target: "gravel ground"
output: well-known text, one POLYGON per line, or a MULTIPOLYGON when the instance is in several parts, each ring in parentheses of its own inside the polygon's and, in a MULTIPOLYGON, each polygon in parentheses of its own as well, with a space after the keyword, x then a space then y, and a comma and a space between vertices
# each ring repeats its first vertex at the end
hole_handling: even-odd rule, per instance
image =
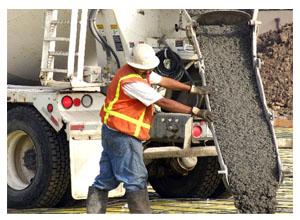
POLYGON ((272 140, 271 132, 263 113, 262 105, 260 101, 251 58, 251 40, 249 27, 245 25, 225 25, 221 26, 200 26, 197 30, 198 38, 201 50, 203 54, 206 68, 207 84, 215 89, 215 93, 210 95, 212 112, 217 116, 215 123, 216 132, 224 160, 228 167, 229 181, 231 189, 235 199, 235 206, 243 213, 274 213, 276 209, 276 192, 278 187, 277 180, 277 162, 275 150, 275 146, 272 140))

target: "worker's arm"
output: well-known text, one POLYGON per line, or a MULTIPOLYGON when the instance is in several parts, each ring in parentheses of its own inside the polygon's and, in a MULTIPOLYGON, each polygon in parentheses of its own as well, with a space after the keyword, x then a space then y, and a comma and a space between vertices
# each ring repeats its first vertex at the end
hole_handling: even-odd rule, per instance
POLYGON ((165 88, 173 90, 187 91, 188 93, 191 89, 191 86, 189 85, 187 85, 176 80, 166 77, 162 77, 159 83, 159 85, 165 88))
POLYGON ((161 77, 161 79, 159 83, 158 84, 163 87, 169 89, 173 90, 177 90, 184 91, 196 94, 203 95, 211 93, 209 87, 205 86, 196 86, 194 85, 190 86, 173 79, 166 77, 161 77))
POLYGON ((163 109, 168 111, 176 113, 180 113, 191 114, 202 118, 206 120, 211 122, 215 120, 215 119, 211 111, 200 109, 196 107, 190 107, 173 100, 165 98, 162 98, 160 99, 153 104, 155 104, 159 106, 163 109))
POLYGON ((148 106, 152 104, 156 104, 161 107, 161 108, 171 112, 179 113, 192 114, 199 117, 203 118, 206 120, 210 121, 212 120, 212 116, 210 111, 200 109, 196 107, 191 107, 180 103, 170 99, 165 98, 162 96, 150 86, 144 83, 138 82, 134 83, 129 83, 122 86, 124 93, 133 98, 135 98, 142 102, 145 106, 148 106))
POLYGON ((185 105, 173 100, 165 98, 162 98, 160 99, 153 104, 155 104, 159 106, 163 109, 168 111, 176 113, 180 113, 191 114, 192 112, 192 107, 185 105))

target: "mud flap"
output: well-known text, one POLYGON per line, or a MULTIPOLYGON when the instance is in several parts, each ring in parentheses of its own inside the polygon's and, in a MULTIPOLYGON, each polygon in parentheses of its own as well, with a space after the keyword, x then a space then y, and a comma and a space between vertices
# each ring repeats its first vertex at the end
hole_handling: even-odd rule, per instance
MULTIPOLYGON (((99 163, 101 156, 102 148, 100 139, 96 140, 75 140, 70 138, 69 142, 70 152, 70 158, 71 180, 71 185, 72 197, 75 199, 86 199, 88 191, 88 187, 93 183, 95 178, 99 173, 99 163)), ((118 188, 109 192, 109 197, 117 197, 122 196, 126 193, 121 183, 118 188)))

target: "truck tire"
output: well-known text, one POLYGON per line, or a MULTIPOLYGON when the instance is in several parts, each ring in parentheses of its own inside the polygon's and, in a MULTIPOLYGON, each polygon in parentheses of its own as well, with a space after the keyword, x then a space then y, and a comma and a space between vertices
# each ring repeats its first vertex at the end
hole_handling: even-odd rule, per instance
POLYGON ((70 176, 69 165, 69 154, 67 141, 63 129, 58 134, 37 111, 33 106, 19 106, 9 110, 7 120, 7 154, 8 158, 7 169, 7 193, 8 207, 13 208, 52 207, 56 205, 64 194, 69 183, 70 176))
POLYGON ((61 198, 59 202, 53 207, 56 208, 68 208, 75 207, 84 206, 84 199, 75 199, 72 197, 71 188, 71 181, 70 181, 64 194, 61 198))
POLYGON ((163 173, 166 175, 162 176, 149 175, 149 181, 153 188, 161 197, 168 198, 208 198, 214 193, 218 186, 221 181, 221 177, 218 173, 219 165, 217 157, 202 157, 198 159, 197 164, 193 170, 189 171, 187 175, 182 175, 167 171, 171 169, 165 165, 168 163, 160 162, 152 163, 147 166, 154 166, 149 169, 161 169, 162 165, 164 170, 163 173))

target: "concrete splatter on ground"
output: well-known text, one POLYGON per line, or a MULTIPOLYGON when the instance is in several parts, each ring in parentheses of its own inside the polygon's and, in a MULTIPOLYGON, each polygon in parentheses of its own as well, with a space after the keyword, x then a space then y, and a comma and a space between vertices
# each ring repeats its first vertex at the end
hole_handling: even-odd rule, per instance
POLYGON ((203 55, 206 68, 207 84, 215 89, 214 93, 210 95, 211 105, 212 111, 217 117, 215 124, 216 133, 225 162, 228 167, 229 181, 231 189, 235 199, 235 206, 243 213, 274 213, 276 209, 276 192, 278 187, 277 180, 277 164, 275 144, 273 143, 271 133, 264 115, 261 101, 260 100, 252 63, 251 44, 250 29, 248 25, 216 25, 212 26, 200 26, 197 30, 198 38, 203 55))

